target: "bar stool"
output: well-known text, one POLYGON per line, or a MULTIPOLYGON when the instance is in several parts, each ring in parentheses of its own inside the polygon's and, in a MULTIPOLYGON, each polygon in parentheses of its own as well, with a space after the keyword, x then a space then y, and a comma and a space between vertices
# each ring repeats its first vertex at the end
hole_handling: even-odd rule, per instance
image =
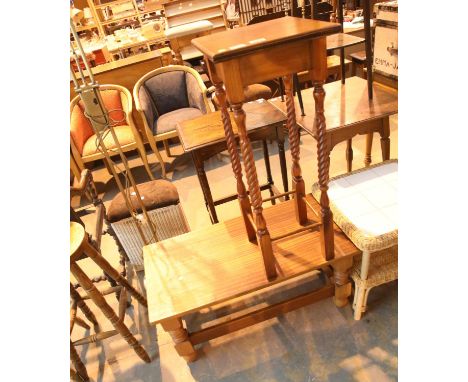
MULTIPOLYGON (((78 223, 74 222, 70 222, 70 270, 88 296, 106 316, 115 328, 115 331, 107 332, 108 335, 102 332, 98 338, 94 335, 82 340, 74 342, 76 345, 95 341, 93 339, 102 339, 115 334, 120 334, 144 362, 150 363, 151 361, 147 353, 132 334, 124 323, 124 318, 127 301, 126 292, 127 291, 144 306, 147 307, 147 300, 121 276, 93 246, 89 242, 89 238, 83 227, 78 223), (108 292, 101 293, 95 286, 92 281, 81 268, 77 261, 87 256, 92 260, 112 279, 118 284, 118 287, 111 288, 108 292), (109 304, 105 300, 104 295, 117 291, 120 288, 119 311, 119 315, 116 314, 109 304)), ((72 294, 72 298, 78 304, 82 297, 76 294, 72 294)))

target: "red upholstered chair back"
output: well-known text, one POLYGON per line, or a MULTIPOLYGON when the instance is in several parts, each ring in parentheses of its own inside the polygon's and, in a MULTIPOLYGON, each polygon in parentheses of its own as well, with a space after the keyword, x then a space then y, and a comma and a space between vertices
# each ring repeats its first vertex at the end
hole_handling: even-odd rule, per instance
MULTIPOLYGON (((94 135, 91 123, 88 118, 84 114, 84 106, 82 101, 79 101, 72 109, 70 120, 70 136, 80 154, 82 154, 84 145, 89 138, 94 135)), ((105 106, 109 113, 110 121, 113 126, 127 125, 125 110, 122 104, 121 95, 118 90, 110 89, 100 92, 105 106)))

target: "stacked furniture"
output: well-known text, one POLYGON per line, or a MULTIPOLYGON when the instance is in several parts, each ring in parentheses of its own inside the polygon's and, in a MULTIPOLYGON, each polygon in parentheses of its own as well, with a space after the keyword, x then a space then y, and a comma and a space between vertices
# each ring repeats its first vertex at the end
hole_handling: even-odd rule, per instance
POLYGON ((351 291, 349 273, 354 256, 361 253, 334 224, 327 196, 328 171, 330 162, 325 119, 323 111, 325 94, 323 87, 326 77, 326 36, 339 31, 339 25, 311 20, 286 17, 221 33, 216 40, 205 36, 192 42, 203 53, 215 88, 237 188, 241 217, 194 231, 144 248, 144 259, 150 323, 159 323, 172 335, 177 352, 189 362, 197 359, 195 345, 273 317, 327 297, 335 296, 335 304, 340 307, 346 305, 351 291), (294 199, 264 209, 252 151, 246 128, 246 116, 243 109, 244 89, 248 84, 265 81, 280 76, 284 77, 287 111, 287 122, 292 160, 292 191, 288 192, 294 199), (328 267, 334 268, 333 283, 327 278, 323 288, 253 311, 245 315, 190 333, 183 325, 182 318, 188 314, 268 287, 328 267), (310 195, 306 195, 299 160, 299 137, 295 119, 295 108, 292 93, 292 74, 311 69, 316 105, 316 127, 318 138, 318 169, 321 194, 320 204, 310 195), (240 157, 237 148, 226 101, 226 94, 232 108, 239 135, 249 194, 244 183, 240 157))

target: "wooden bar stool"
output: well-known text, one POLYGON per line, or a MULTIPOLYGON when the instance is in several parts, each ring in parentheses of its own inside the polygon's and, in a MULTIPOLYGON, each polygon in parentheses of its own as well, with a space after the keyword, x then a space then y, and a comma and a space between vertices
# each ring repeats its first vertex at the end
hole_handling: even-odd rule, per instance
MULTIPOLYGON (((147 307, 147 300, 135 289, 131 286, 125 278, 121 276, 93 246, 89 242, 89 238, 83 227, 78 223, 74 222, 70 222, 70 270, 81 286, 86 292, 88 296, 101 310, 110 321, 114 327, 115 331, 108 332, 109 335, 120 334, 134 350, 139 357, 146 363, 150 363, 151 361, 147 353, 132 334, 124 323, 124 318, 127 301, 126 292, 127 291, 144 306, 147 307), (93 260, 106 274, 119 285, 111 289, 103 293, 96 288, 92 281, 80 267, 77 261, 87 256, 93 260), (120 288, 119 315, 116 314, 109 304, 105 300, 104 295, 114 292, 120 288)), ((80 300, 82 300, 81 296, 73 293, 72 297, 78 306, 80 300)), ((75 342, 75 344, 80 344, 92 342, 92 337, 75 342)), ((100 339, 107 338, 104 333, 100 334, 100 339)))

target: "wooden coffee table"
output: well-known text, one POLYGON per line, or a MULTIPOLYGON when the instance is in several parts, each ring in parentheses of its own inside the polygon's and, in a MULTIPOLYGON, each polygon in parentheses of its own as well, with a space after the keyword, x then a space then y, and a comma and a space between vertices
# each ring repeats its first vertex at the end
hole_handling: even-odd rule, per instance
MULTIPOLYGON (((226 139, 222 125, 221 112, 217 111, 194 119, 182 122, 177 125, 177 130, 184 152, 191 153, 205 201, 212 223, 218 223, 218 218, 216 213, 215 206, 237 199, 237 193, 215 200, 214 201, 212 195, 204 167, 204 162, 213 156, 227 149, 226 139)), ((267 182, 260 186, 261 190, 270 190, 270 196, 279 195, 279 191, 276 187, 272 176, 266 139, 277 141, 282 179, 284 191, 288 191, 288 180, 284 147, 284 137, 283 128, 286 118, 280 111, 265 100, 259 100, 245 104, 247 132, 251 141, 262 141, 267 178, 267 182)), ((235 135, 238 141, 237 127, 233 126, 235 135)), ((284 199, 290 199, 287 194, 284 199)), ((276 203, 273 198, 272 204, 276 203)))

